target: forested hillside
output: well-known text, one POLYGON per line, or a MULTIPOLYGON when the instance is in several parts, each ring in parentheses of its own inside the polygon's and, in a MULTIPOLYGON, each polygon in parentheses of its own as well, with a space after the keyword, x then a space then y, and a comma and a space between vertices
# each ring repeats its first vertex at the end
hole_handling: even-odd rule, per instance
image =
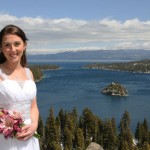
POLYGON ((41 150, 60 150, 64 147, 64 150, 85 150, 92 141, 97 143, 101 145, 105 150, 116 150, 114 149, 123 150, 150 150, 150 133, 147 120, 143 118, 143 122, 138 122, 137 127, 134 134, 131 131, 130 126, 131 120, 130 115, 126 110, 124 113, 120 121, 119 126, 116 123, 115 118, 107 119, 103 120, 100 118, 94 115, 90 109, 86 108, 83 110, 82 115, 78 116, 78 112, 76 108, 73 108, 71 112, 61 109, 56 117, 54 115, 54 109, 50 108, 49 114, 45 126, 41 117, 39 121, 38 132, 41 136, 40 142, 41 150))
POLYGON ((137 61, 127 62, 109 63, 96 63, 87 65, 82 68, 95 69, 106 69, 110 70, 125 71, 133 72, 146 73, 150 73, 150 59, 145 59, 147 60, 137 61))
POLYGON ((43 76, 43 72, 41 71, 45 70, 52 69, 57 69, 60 67, 57 65, 29 65, 28 67, 30 68, 33 74, 35 81, 36 81, 40 80, 43 76))

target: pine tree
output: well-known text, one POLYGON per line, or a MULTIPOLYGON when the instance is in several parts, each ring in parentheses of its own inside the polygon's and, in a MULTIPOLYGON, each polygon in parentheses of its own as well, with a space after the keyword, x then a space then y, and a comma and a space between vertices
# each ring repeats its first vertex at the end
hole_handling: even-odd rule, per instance
POLYGON ((61 130, 60 119, 58 115, 56 118, 55 124, 57 131, 59 143, 62 144, 61 137, 61 130))
POLYGON ((64 136, 65 122, 65 114, 63 109, 61 108, 58 114, 59 120, 60 120, 60 124, 61 138, 60 136, 62 144, 64 143, 64 136))
POLYGON ((100 138, 98 134, 99 134, 99 120, 97 116, 96 118, 95 114, 94 116, 90 109, 86 108, 83 111, 82 116, 80 118, 80 123, 82 126, 83 131, 85 140, 85 147, 87 147, 91 141, 95 142, 99 140, 99 138, 100 138))
POLYGON ((120 131, 118 138, 118 150, 122 150, 126 148, 126 147, 130 150, 134 149, 133 148, 133 138, 129 125, 130 127, 130 116, 128 112, 126 111, 125 111, 120 122, 119 129, 119 133, 120 131), (127 145, 129 146, 126 146, 127 145))
POLYGON ((84 124, 85 138, 93 138, 94 136, 93 132, 94 130, 95 119, 94 121, 95 118, 92 112, 90 111, 92 110, 90 110, 87 108, 83 110, 83 114, 84 124))
POLYGON ((150 136, 149 132, 148 123, 146 119, 144 119, 143 123, 138 122, 137 127, 135 133, 135 137, 137 138, 138 142, 138 147, 141 148, 142 148, 145 142, 148 143, 150 142, 150 136))
POLYGON ((75 127, 78 127, 78 112, 75 106, 72 111, 73 122, 75 127))
POLYGON ((144 117, 143 126, 144 131, 143 136, 143 143, 146 142, 148 143, 149 141, 149 132, 148 123, 146 119, 144 117))
POLYGON ((140 128, 141 130, 140 126, 141 128, 141 125, 139 121, 138 121, 135 132, 135 137, 139 142, 142 134, 140 128))
POLYGON ((99 118, 97 123, 98 127, 97 138, 96 142, 102 146, 103 146, 103 132, 104 122, 100 119, 99 118))
POLYGON ((68 112, 66 112, 65 117, 65 127, 67 127, 70 131, 72 135, 72 137, 73 137, 75 130, 74 118, 73 118, 72 114, 71 114, 68 112))
POLYGON ((141 148, 144 143, 144 128, 142 123, 138 122, 137 125, 135 133, 135 137, 138 141, 138 147, 141 148))
POLYGON ((116 149, 117 145, 117 139, 113 124, 115 122, 112 122, 112 121, 108 119, 108 120, 105 121, 103 128, 103 145, 104 149, 108 150, 112 150, 116 149))
POLYGON ((71 131, 67 128, 69 127, 65 127, 64 134, 64 150, 72 150, 73 148, 72 135, 71 131))
POLYGON ((78 128, 75 133, 75 147, 74 145, 75 149, 79 149, 83 150, 84 148, 84 139, 83 130, 80 128, 78 128))
POLYGON ((60 145, 57 126, 55 124, 54 112, 53 108, 50 108, 50 113, 48 118, 47 119, 45 129, 45 135, 46 149, 49 150, 61 150, 61 146, 60 145))
POLYGON ((99 121, 99 118, 95 116, 94 117, 94 121, 95 119, 94 124, 94 129, 93 133, 94 131, 93 141, 97 143, 99 142, 99 123, 98 125, 99 121))

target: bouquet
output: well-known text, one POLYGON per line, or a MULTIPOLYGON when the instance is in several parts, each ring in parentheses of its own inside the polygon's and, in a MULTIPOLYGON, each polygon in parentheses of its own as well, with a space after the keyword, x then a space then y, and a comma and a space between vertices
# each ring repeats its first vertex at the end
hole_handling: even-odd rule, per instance
MULTIPOLYGON (((21 132, 21 130, 22 126, 26 125, 24 123, 23 117, 22 119, 21 114, 15 111, 2 109, 0 111, 0 133, 2 133, 3 134, 5 138, 11 137, 11 138, 15 137, 17 132, 21 132)), ((33 136, 37 138, 39 138, 40 137, 36 132, 33 136)))

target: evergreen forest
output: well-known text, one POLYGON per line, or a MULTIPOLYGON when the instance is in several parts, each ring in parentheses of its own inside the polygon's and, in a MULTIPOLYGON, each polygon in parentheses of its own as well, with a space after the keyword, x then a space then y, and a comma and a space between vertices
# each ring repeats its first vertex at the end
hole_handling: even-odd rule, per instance
POLYGON ((131 121, 130 114, 126 111, 124 112, 120 121, 119 125, 116 125, 115 118, 107 119, 103 120, 99 117, 93 114, 89 108, 85 108, 80 116, 79 116, 76 108, 73 108, 72 111, 66 111, 61 108, 56 118, 54 115, 54 109, 51 107, 49 111, 49 114, 47 118, 46 123, 44 123, 40 115, 39 124, 37 131, 41 136, 40 140, 39 138, 41 150, 85 150, 91 142, 95 142, 99 144, 106 150, 150 150, 150 132, 148 122, 144 117, 143 122, 138 122, 134 133, 131 132, 130 125, 131 121))

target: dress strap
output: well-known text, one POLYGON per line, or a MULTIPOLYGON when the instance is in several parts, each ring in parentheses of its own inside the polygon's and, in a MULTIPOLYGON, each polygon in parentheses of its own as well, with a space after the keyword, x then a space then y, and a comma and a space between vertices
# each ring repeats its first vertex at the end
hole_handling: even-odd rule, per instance
POLYGON ((29 68, 25 68, 28 79, 32 80, 31 73, 29 68))
POLYGON ((0 75, 3 79, 3 80, 7 79, 7 75, 3 72, 1 68, 0 69, 0 75))

